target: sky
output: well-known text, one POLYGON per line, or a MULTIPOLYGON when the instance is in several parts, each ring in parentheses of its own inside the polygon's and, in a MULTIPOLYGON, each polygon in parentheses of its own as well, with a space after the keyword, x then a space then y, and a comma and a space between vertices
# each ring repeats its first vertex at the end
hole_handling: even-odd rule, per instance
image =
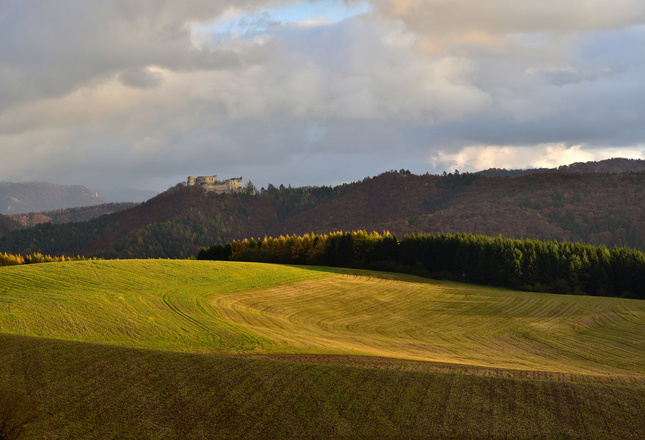
POLYGON ((0 0, 0 181, 41 181, 86 185, 100 191, 124 187, 162 191, 191 176, 218 174, 220 179, 241 176, 257 185, 333 185, 404 168, 417 174, 504 168, 554 167, 565 164, 616 157, 645 158, 645 2, 638 0, 326 0, 308 2, 281 0, 0 0))

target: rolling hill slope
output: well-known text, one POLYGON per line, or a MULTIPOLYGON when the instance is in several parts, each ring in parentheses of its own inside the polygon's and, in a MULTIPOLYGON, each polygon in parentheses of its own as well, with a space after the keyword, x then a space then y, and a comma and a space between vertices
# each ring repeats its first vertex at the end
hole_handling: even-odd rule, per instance
POLYGON ((314 354, 353 354, 564 373, 645 376, 645 341, 640 331, 645 322, 645 302, 636 300, 527 293, 372 272, 304 268, 253 263, 156 260, 123 260, 55 263, 0 268, 0 293, 3 297, 0 332, 144 348, 207 353, 314 354))
POLYGON ((479 374, 467 374, 458 369, 435 370, 434 364, 408 364, 391 360, 386 368, 375 363, 356 366, 286 360, 257 359, 124 348, 32 337, 0 335, 0 389, 3 380, 10 381, 13 394, 26 396, 20 408, 31 420, 20 439, 67 438, 100 439, 110 438, 129 439, 303 439, 427 438, 436 439, 528 439, 545 438, 592 439, 641 439, 645 431, 642 409, 645 402, 645 386, 640 382, 614 382, 609 378, 596 381, 536 374, 532 377, 514 377, 510 370, 488 370, 479 374))
POLYGON ((241 263, 158 260, 121 260, 54 263, 0 268, 0 405, 4 393, 11 392, 24 415, 32 416, 23 438, 439 438, 507 438, 640 439, 645 432, 642 410, 645 400, 645 305, 644 301, 525 293, 379 273, 241 263))

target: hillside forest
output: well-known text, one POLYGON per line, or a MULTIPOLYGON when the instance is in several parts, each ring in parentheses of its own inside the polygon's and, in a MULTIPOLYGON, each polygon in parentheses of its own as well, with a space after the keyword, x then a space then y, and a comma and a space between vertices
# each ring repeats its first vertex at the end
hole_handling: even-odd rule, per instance
POLYGON ((196 255, 202 247, 253 237, 288 235, 325 234, 336 231, 387 231, 399 237, 411 234, 469 233, 495 237, 499 235, 510 238, 582 243, 645 250, 645 172, 607 173, 539 173, 515 177, 487 176, 455 172, 442 175, 415 175, 405 170, 387 172, 375 177, 332 187, 298 187, 269 185, 254 193, 216 195, 180 184, 138 206, 90 220, 65 224, 47 223, 9 233, 0 239, 0 252, 116 258, 185 258, 196 255))

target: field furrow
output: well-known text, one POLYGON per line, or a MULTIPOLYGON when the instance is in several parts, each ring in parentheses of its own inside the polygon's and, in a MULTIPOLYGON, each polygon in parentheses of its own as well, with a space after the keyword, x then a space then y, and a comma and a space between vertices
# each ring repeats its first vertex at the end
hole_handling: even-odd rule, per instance
POLYGON ((525 370, 583 374, 645 376, 645 301, 520 292, 373 272, 243 263, 155 260, 70 262, 0 268, 0 333, 104 343, 115 345, 197 353, 334 354, 375 356, 525 370))

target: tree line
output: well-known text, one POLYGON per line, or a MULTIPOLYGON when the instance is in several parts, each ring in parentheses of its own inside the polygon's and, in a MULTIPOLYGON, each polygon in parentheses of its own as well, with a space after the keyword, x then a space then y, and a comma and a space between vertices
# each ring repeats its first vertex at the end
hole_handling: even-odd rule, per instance
POLYGON ((204 260, 225 260, 330 266, 392 271, 429 277, 532 291, 645 299, 645 254, 641 251, 620 247, 609 248, 578 243, 497 237, 467 234, 407 235, 399 241, 394 234, 358 231, 354 232, 338 232, 322 235, 310 234, 272 238, 235 240, 226 244, 217 244, 200 250, 197 258, 204 260))
POLYGON ((12 266, 26 264, 57 262, 70 261, 83 261, 87 258, 80 256, 73 257, 59 256, 55 256, 45 255, 41 253, 36 253, 24 255, 16 255, 4 253, 0 253, 0 267, 5 266, 12 266))

